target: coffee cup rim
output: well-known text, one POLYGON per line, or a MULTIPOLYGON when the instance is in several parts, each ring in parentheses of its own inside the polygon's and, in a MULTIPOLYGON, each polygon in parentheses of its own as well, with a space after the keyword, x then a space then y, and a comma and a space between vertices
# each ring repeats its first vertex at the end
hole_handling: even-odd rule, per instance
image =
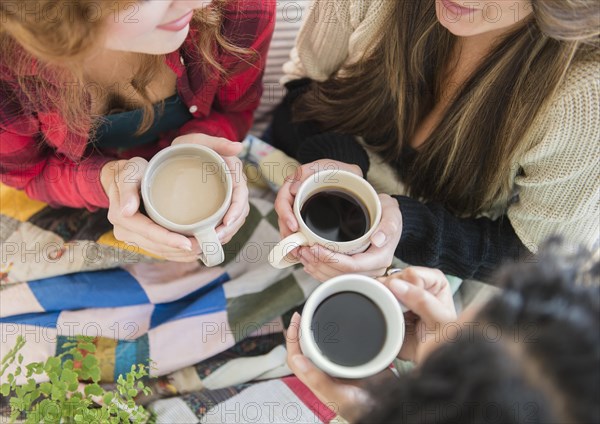
POLYGON ((383 370, 391 364, 397 356, 402 346, 405 331, 404 318, 400 304, 390 290, 381 283, 372 278, 357 274, 345 274, 331 279, 320 285, 308 298, 302 312, 299 331, 300 344, 303 352, 316 366, 328 374, 335 377, 355 379, 363 378, 374 375, 383 370), (311 326, 314 313, 319 305, 330 296, 344 292, 355 292, 367 297, 378 305, 384 316, 387 328, 386 339, 383 347, 378 355, 365 364, 351 367, 338 364, 331 361, 322 354, 312 334, 311 326), (348 282, 356 282, 355 287, 348 287, 348 282))
MULTIPOLYGON (((326 247, 332 245, 338 246, 342 248, 349 248, 355 245, 367 242, 373 234, 381 220, 382 212, 382 207, 377 193, 370 183, 363 178, 349 171, 334 169, 336 170, 325 170, 319 171, 302 183, 298 189, 293 206, 293 210, 302 232, 318 244, 326 247), (303 193, 310 185, 315 183, 311 178, 317 174, 325 178, 330 174, 339 174, 355 180, 363 186, 376 201, 375 208, 375 216, 367 232, 359 238, 352 240, 339 242, 326 239, 313 232, 306 224, 301 216, 301 205, 303 205, 306 199, 301 199, 303 193)), ((339 187, 356 195, 364 202, 364 199, 350 188, 339 187)))
POLYGON ((233 189, 233 183, 229 168, 223 158, 215 151, 209 147, 196 144, 189 143, 187 144, 180 144, 164 148, 151 158, 142 178, 141 185, 141 192, 145 207, 152 210, 153 214, 157 216, 166 223, 171 230, 181 232, 188 232, 195 231, 196 229, 213 225, 215 220, 220 220, 230 206, 233 189), (169 156, 180 150, 196 150, 209 155, 222 167, 226 186, 226 195, 222 205, 216 212, 200 221, 195 222, 191 224, 178 224, 169 220, 159 213, 149 200, 150 198, 149 186, 146 182, 163 162, 169 156))

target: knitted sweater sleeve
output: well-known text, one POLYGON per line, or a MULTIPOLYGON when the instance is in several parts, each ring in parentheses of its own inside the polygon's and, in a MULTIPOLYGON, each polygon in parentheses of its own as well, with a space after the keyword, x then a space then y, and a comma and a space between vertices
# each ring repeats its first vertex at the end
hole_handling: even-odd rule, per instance
POLYGON ((520 161, 519 165, 523 172, 514 181, 520 200, 508 208, 508 217, 516 233, 529 250, 535 253, 540 243, 552 235, 560 235, 568 242, 594 248, 598 246, 600 227, 600 113, 600 63, 590 63, 572 70, 550 109, 545 132, 540 142, 526 153, 520 161))

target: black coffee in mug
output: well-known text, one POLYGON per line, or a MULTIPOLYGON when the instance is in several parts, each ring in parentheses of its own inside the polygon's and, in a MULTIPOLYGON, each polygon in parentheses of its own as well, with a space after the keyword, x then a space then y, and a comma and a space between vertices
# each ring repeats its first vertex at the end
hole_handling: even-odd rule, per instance
POLYGON ((383 313, 377 305, 369 298, 359 293, 347 291, 334 294, 325 299, 314 312, 311 324, 311 328, 315 342, 325 357, 334 363, 344 366, 359 366, 367 363, 376 357, 382 349, 386 340, 387 327, 383 313))
POLYGON ((319 192, 311 196, 304 204, 301 209, 301 216, 309 229, 322 238, 335 242, 344 242, 356 240, 368 232, 371 226, 371 221, 368 211, 361 201, 352 194, 338 189, 332 189, 319 192))

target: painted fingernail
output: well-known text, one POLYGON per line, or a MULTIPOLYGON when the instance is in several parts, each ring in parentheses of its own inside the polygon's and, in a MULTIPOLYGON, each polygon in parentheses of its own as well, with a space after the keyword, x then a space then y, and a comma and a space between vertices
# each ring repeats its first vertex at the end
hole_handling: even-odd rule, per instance
POLYGON ((300 315, 298 312, 294 312, 294 314, 292 316, 292 321, 299 321, 301 316, 300 315))
POLYGON ((292 357, 292 361, 295 367, 299 372, 304 373, 308 372, 309 368, 307 361, 307 360, 303 355, 297 354, 292 357))
POLYGON ((390 287, 391 287, 393 291, 401 295, 406 293, 408 291, 408 287, 407 283, 401 280, 395 279, 390 283, 390 287))
POLYGON ((372 240, 373 244, 378 247, 382 247, 385 244, 386 238, 385 234, 382 232, 378 232, 373 236, 372 240))

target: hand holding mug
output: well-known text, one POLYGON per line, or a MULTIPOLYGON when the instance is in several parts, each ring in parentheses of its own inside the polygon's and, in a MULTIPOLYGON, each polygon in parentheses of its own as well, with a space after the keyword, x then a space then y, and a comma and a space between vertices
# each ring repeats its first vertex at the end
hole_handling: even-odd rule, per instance
MULTIPOLYGON (((223 262, 225 257, 221 239, 218 235, 218 228, 224 228, 223 219, 231 208, 235 175, 223 157, 214 150, 201 143, 189 143, 177 139, 175 144, 162 150, 151 159, 142 180, 141 191, 146 211, 152 220, 165 228, 178 233, 196 237, 200 252, 199 257, 206 266, 216 266, 223 262)), ((238 183, 237 194, 243 193, 238 183)), ((214 145, 219 146, 218 140, 214 145)))
POLYGON ((285 268, 301 261, 292 254, 298 247, 319 245, 326 246, 330 250, 348 255, 364 252, 370 246, 370 239, 381 221, 382 206, 378 195, 368 182, 354 173, 337 169, 318 171, 300 185, 294 198, 293 213, 298 225, 298 231, 288 236, 273 247, 269 259, 270 263, 277 268, 285 268))
MULTIPOLYGON (((293 178, 289 178, 280 190, 275 205, 279 219, 280 233, 286 238, 274 249, 275 257, 272 261, 274 266, 279 267, 299 261, 304 265, 305 271, 318 280, 323 281, 346 273, 358 273, 370 276, 381 276, 391 264, 401 235, 402 219, 397 201, 387 195, 377 195, 372 187, 361 177, 362 173, 357 166, 329 160, 322 160, 301 167, 293 178), (347 237, 341 244, 340 239, 328 236, 327 232, 321 233, 303 217, 304 207, 310 215, 310 205, 313 197, 329 189, 347 192, 370 213, 370 227, 363 233, 355 234, 356 238, 351 243, 347 237), (279 251, 282 244, 287 249, 285 261, 280 261, 279 251)), ((348 212, 354 207, 349 202, 339 207, 338 216, 329 218, 340 223, 340 229, 333 227, 333 234, 337 236, 352 222, 356 222, 354 213, 348 212)), ((317 217, 322 215, 321 221, 326 221, 332 207, 324 207, 330 203, 324 203, 322 212, 317 210, 317 217)))
MULTIPOLYGON (((362 417, 368 409, 374 405, 374 398, 366 388, 385 384, 384 380, 390 373, 386 370, 372 376, 374 369, 362 379, 345 380, 332 376, 329 362, 319 350, 314 349, 314 334, 307 325, 318 305, 323 305, 322 300, 331 294, 331 287, 325 290, 320 288, 332 283, 327 282, 310 295, 302 317, 295 313, 286 334, 286 343, 288 354, 288 365, 297 377, 325 404, 333 406, 338 414, 352 422, 362 417), (301 347, 308 345, 308 349, 301 347)), ((443 273, 437 270, 419 267, 410 267, 388 277, 379 279, 380 285, 407 308, 411 309, 403 315, 396 315, 397 322, 387 325, 388 336, 397 340, 399 332, 403 332, 403 341, 398 356, 404 359, 419 361, 426 355, 428 350, 436 348, 434 343, 425 344, 428 337, 432 339, 435 335, 430 329, 457 319, 449 284, 443 273)), ((361 276, 344 276, 329 281, 339 280, 343 285, 342 290, 349 289, 347 281, 364 279, 365 286, 378 282, 361 276)), ((395 308, 391 308, 384 315, 393 316, 395 308)), ((363 293, 372 294, 381 290, 367 290, 363 293)), ((376 302, 380 304, 382 298, 376 302)))
POLYGON ((419 362, 427 355, 428 351, 435 347, 433 340, 440 340, 439 333, 444 325, 457 320, 457 315, 449 283, 444 274, 436 269, 420 267, 410 267, 384 278, 379 279, 410 312, 405 313, 404 320, 406 328, 404 341, 399 355, 401 359, 419 362))
MULTIPOLYGON (((203 134, 190 134, 178 137, 172 142, 172 145, 185 144, 196 144, 208 147, 220 155, 226 163, 232 178, 233 185, 231 203, 223 219, 223 222, 215 229, 221 244, 227 244, 243 225, 250 211, 249 200, 249 191, 247 185, 246 177, 243 171, 243 166, 241 161, 237 156, 243 148, 241 143, 233 142, 223 138, 214 137, 203 134)), ((197 242, 193 239, 193 243, 197 248, 197 242)))
POLYGON ((302 352, 299 341, 300 315, 295 312, 286 333, 287 362, 290 369, 323 403, 349 422, 353 422, 360 418, 370 407, 374 406, 374 399, 365 387, 373 386, 386 377, 390 377, 390 372, 386 370, 375 376, 359 380, 344 380, 330 376, 315 366, 302 352))
POLYGON ((148 163, 144 158, 135 157, 129 160, 123 160, 111 161, 104 165, 101 171, 101 183, 109 199, 108 219, 114 227, 113 232, 117 240, 130 244, 171 261, 192 262, 196 261, 198 253, 194 251, 192 242, 188 237, 169 231, 155 223, 151 219, 139 212, 140 202, 140 191, 141 181, 148 163))
POLYGON ((361 275, 345 275, 330 280, 319 286, 309 297, 304 306, 301 318, 297 313, 293 317, 286 334, 289 366, 299 379, 305 384, 325 403, 347 420, 354 421, 373 404, 373 399, 365 387, 383 383, 385 378, 394 378, 389 368, 402 346, 404 334, 402 307, 390 291, 378 281, 361 275))
POLYGON ((351 172, 361 177, 363 176, 360 167, 342 162, 326 159, 322 159, 311 163, 300 166, 293 175, 286 177, 285 182, 279 190, 275 203, 275 207, 278 217, 278 224, 280 231, 281 237, 284 238, 295 232, 299 229, 297 220, 294 214, 293 209, 294 200, 298 190, 302 183, 319 171, 340 170, 351 172))
POLYGON ((337 276, 351 273, 375 277, 383 275, 392 263, 402 232, 402 217, 397 201, 389 195, 380 193, 379 197, 382 207, 382 214, 380 223, 371 240, 371 245, 366 251, 352 255, 346 255, 340 252, 334 252, 323 246, 317 245, 310 247, 302 247, 297 251, 306 272, 314 278, 322 282, 337 276))
MULTIPOLYGON (((197 261, 202 252, 196 237, 187 237, 174 231, 170 231, 157 224, 139 211, 141 182, 149 164, 145 159, 137 157, 129 160, 120 160, 107 163, 101 170, 101 183, 109 199, 108 219, 114 226, 114 235, 116 239, 128 243, 171 261, 188 262, 197 261)), ((201 134, 189 134, 175 139, 172 144, 196 144, 208 147, 221 155, 228 168, 232 183, 231 203, 221 223, 215 230, 220 243, 227 243, 244 223, 249 212, 248 191, 240 160, 236 156, 242 149, 242 145, 224 139, 201 134)))

